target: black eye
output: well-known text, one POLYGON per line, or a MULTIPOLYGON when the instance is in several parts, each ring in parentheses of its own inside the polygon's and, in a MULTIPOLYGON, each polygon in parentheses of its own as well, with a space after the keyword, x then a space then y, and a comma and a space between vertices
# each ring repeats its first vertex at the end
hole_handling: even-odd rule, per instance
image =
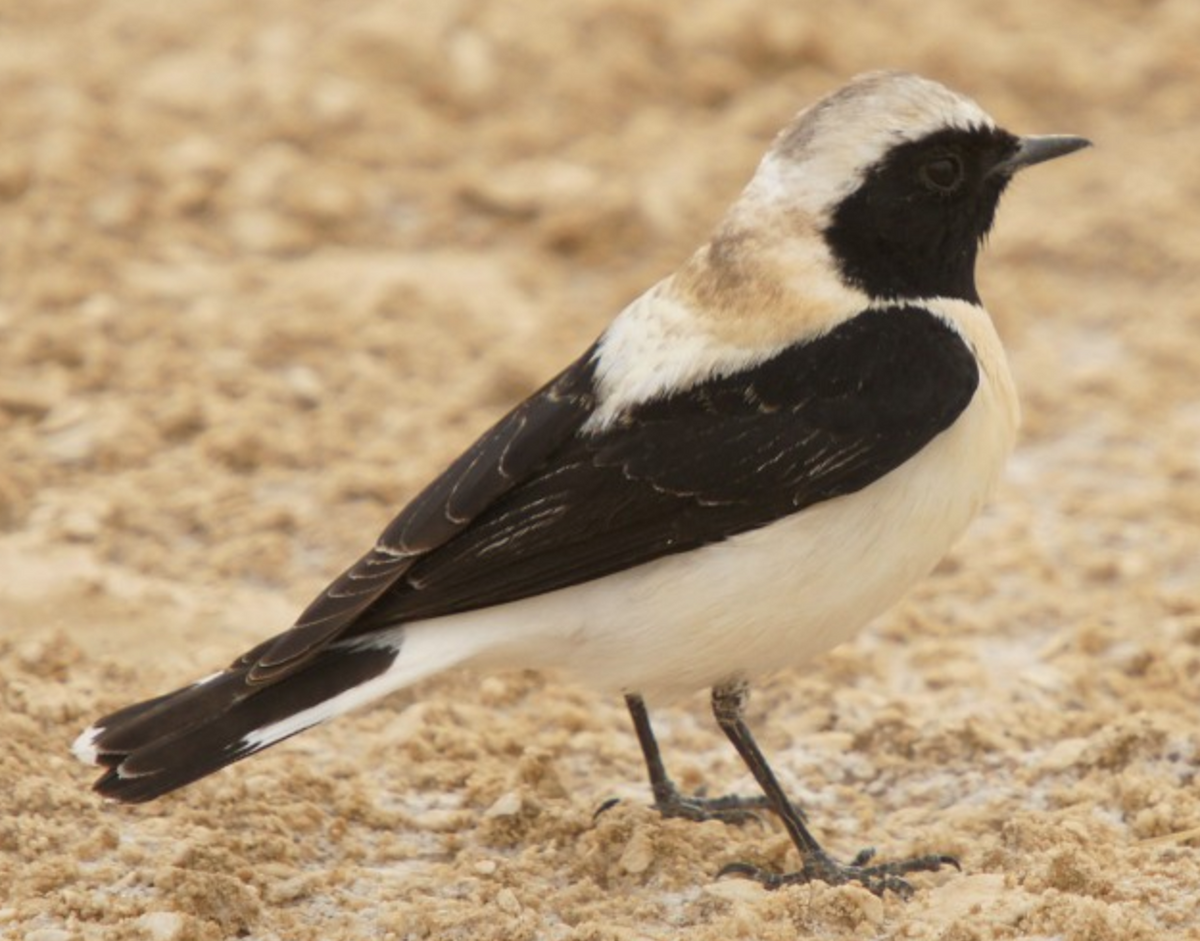
POLYGON ((956 155, 950 154, 944 154, 929 160, 920 166, 920 178, 924 185, 932 191, 942 194, 952 193, 959 188, 964 178, 962 163, 956 155))

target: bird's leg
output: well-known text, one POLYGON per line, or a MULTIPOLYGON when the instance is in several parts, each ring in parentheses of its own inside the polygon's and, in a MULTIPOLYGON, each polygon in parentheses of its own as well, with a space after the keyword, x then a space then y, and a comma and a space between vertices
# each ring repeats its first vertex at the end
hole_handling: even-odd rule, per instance
POLYGON ((773 805, 763 796, 746 797, 735 795, 712 798, 701 796, 686 796, 681 793, 666 772, 643 698, 630 693, 625 698, 645 760, 656 808, 665 817, 679 817, 696 821, 719 820, 729 823, 740 823, 759 818, 759 811, 772 811, 773 805))
POLYGON ((838 862, 826 853, 811 834, 787 798, 744 722, 743 713, 749 691, 746 683, 739 681, 715 687, 712 693, 712 707, 716 720, 758 782, 773 809, 783 822, 801 858, 802 869, 789 873, 776 873, 745 863, 733 863, 724 867, 717 876, 734 874, 753 879, 769 889, 817 880, 833 885, 856 882, 879 896, 890 890, 903 897, 909 897, 914 890, 904 876, 913 872, 936 871, 946 864, 961 869, 955 857, 936 854, 873 865, 874 849, 863 850, 848 864, 838 862))

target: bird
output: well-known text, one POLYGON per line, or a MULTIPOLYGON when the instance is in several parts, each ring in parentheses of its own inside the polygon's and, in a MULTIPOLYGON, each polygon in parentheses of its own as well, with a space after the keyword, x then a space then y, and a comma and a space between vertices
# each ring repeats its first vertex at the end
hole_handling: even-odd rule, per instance
POLYGON ((452 668, 555 670, 625 699, 645 761, 655 806, 664 816, 737 823, 766 809, 781 820, 801 861, 790 873, 734 862, 717 873, 753 879, 769 889, 799 883, 858 884, 877 894, 914 892, 909 876, 959 864, 949 853, 878 863, 869 849, 842 863, 820 845, 802 809, 789 800, 744 718, 751 682, 827 652, 890 608, 947 553, 993 491, 1016 440, 1020 408, 1003 347, 976 287, 975 266, 1004 191, 1017 172, 1090 145, 1072 135, 1019 136, 1003 129, 969 97, 913 73, 882 71, 860 75, 797 114, 773 140, 749 182, 700 248, 621 311, 583 354, 495 423, 399 512, 369 549, 323 590, 290 626, 203 680, 99 718, 72 745, 77 758, 104 769, 93 788, 106 798, 134 804, 156 798, 357 707, 452 668), (647 706, 710 689, 713 716, 762 790, 758 797, 685 795, 666 772, 647 706))

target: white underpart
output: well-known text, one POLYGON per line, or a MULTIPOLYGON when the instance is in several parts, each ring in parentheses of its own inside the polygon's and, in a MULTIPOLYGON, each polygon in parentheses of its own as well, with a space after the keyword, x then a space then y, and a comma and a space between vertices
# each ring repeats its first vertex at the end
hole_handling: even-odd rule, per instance
POLYGON ((406 626, 372 638, 367 642, 350 646, 400 649, 397 659, 385 672, 330 699, 249 733, 241 740, 241 750, 257 751, 279 741, 456 665, 468 658, 481 646, 483 639, 473 637, 470 629, 458 632, 459 646, 448 645, 435 635, 427 633, 412 634, 406 626))
POLYGON ((610 691, 635 691, 653 699, 673 698, 733 677, 751 678, 804 662, 842 642, 896 602, 913 583, 928 573, 965 529, 995 485, 1014 441, 1017 418, 1015 399, 1000 343, 984 310, 964 302, 938 299, 919 302, 959 328, 980 359, 980 385, 969 406, 953 425, 902 466, 860 491, 813 506, 775 523, 698 550, 668 557, 598 580, 500 606, 404 625, 402 653, 387 674, 314 709, 255 734, 264 743, 451 665, 470 662, 483 669, 536 668, 563 670, 583 681, 610 691))

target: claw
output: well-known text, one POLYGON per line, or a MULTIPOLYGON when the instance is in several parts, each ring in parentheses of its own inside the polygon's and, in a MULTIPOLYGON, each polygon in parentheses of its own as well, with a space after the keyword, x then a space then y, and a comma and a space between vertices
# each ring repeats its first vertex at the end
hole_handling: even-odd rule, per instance
POLYGON ((657 803, 655 806, 663 817, 685 819, 700 822, 711 820, 718 820, 728 824, 741 825, 750 822, 765 824, 763 817, 754 810, 730 806, 718 806, 706 801, 690 799, 680 799, 679 801, 668 803, 657 803))
POLYGON ((874 847, 868 847, 861 850, 852 860, 849 865, 855 868, 861 868, 867 866, 871 860, 876 856, 876 850, 874 847))
POLYGON ((740 825, 750 822, 766 824, 760 811, 770 811, 771 807, 764 797, 743 797, 739 795, 729 795, 713 798, 705 797, 702 792, 694 796, 685 796, 671 785, 669 792, 664 790, 656 795, 655 807, 663 817, 686 819, 696 821, 718 820, 730 824, 740 825))
POLYGON ((617 805, 621 802, 620 798, 613 797, 606 800, 595 810, 592 817, 594 823, 600 816, 617 805))
POLYGON ((822 853, 805 859, 802 870, 786 873, 776 873, 748 863, 736 862, 725 865, 717 874, 717 878, 735 876, 752 879, 770 891, 789 885, 821 881, 831 885, 858 883, 877 896, 890 892, 903 899, 911 897, 916 890, 903 876, 915 872, 933 872, 950 865, 961 872, 961 866, 955 857, 944 854, 936 854, 874 865, 867 865, 876 853, 872 847, 859 852, 850 864, 841 864, 822 853))
POLYGON ((734 875, 747 878, 756 879, 758 874, 765 871, 749 864, 742 862, 733 862, 725 865, 716 873, 715 878, 719 880, 727 876, 734 875))
MULTIPOLYGON (((774 808, 764 796, 727 795, 719 797, 706 797, 702 788, 693 796, 685 796, 670 784, 670 790, 656 795, 655 806, 663 817, 688 819, 695 821, 718 820, 730 824, 739 825, 751 822, 765 825, 764 813, 774 813, 774 808)), ((795 806, 794 810, 801 819, 805 819, 803 811, 795 806)))
MULTIPOLYGON (((696 821, 718 820, 728 824, 738 825, 754 822, 765 826, 766 821, 760 811, 771 811, 770 804, 762 797, 742 797, 738 795, 728 795, 716 798, 708 798, 701 796, 687 797, 675 791, 660 799, 656 800, 654 806, 663 817, 685 819, 696 821)), ((606 799, 592 814, 593 821, 620 803, 620 797, 606 799)))
POLYGON ((790 884, 796 884, 810 881, 809 877, 802 872, 784 873, 776 873, 748 863, 734 862, 724 866, 717 874, 718 879, 727 876, 736 876, 753 880, 757 882, 768 890, 774 890, 790 884))
MULTIPOLYGON (((656 801, 654 806, 663 817, 686 819, 696 821, 718 820, 725 823, 739 825, 752 822, 765 826, 765 819, 759 811, 770 811, 770 805, 761 797, 743 797, 736 795, 729 795, 717 798, 707 798, 702 796, 686 797, 676 791, 656 801)), ((620 803, 620 797, 606 799, 592 814, 593 821, 620 803)))

